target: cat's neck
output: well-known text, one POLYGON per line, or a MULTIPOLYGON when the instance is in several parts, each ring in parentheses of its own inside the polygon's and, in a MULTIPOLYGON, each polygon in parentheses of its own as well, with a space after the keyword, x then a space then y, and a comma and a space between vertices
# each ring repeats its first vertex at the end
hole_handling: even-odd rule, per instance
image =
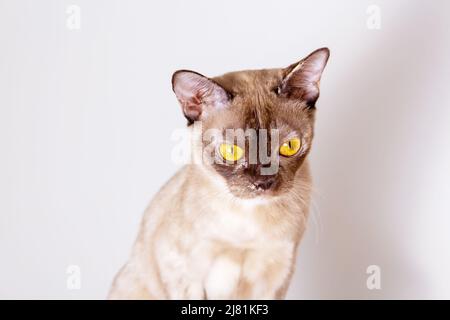
POLYGON ((256 221, 258 226, 269 233, 286 233, 286 236, 294 236, 300 228, 304 227, 308 215, 309 203, 309 190, 301 188, 302 183, 294 185, 292 190, 277 196, 260 196, 252 198, 240 198, 233 195, 229 191, 225 181, 220 180, 220 177, 211 172, 206 168, 198 165, 190 165, 186 168, 188 180, 186 186, 189 190, 189 203, 185 203, 187 207, 186 214, 195 216, 194 220, 200 216, 208 216, 208 220, 215 221, 220 217, 227 217, 226 221, 236 219, 245 219, 242 221, 256 221))

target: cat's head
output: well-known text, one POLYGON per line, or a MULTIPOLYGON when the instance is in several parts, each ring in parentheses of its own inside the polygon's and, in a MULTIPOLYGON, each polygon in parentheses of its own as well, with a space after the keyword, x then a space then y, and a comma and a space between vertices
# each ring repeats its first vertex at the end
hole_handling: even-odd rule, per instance
POLYGON ((205 165, 224 179, 230 192, 237 197, 250 198, 263 195, 265 196, 278 195, 290 189, 297 173, 310 149, 313 136, 315 105, 319 95, 319 86, 321 75, 329 57, 329 49, 323 48, 315 51, 300 61, 285 68, 242 71, 229 73, 215 78, 208 78, 196 72, 185 70, 180 70, 174 73, 172 80, 173 89, 182 107, 183 112, 188 121, 188 125, 201 122, 203 135, 202 146, 212 161, 206 161, 205 165))

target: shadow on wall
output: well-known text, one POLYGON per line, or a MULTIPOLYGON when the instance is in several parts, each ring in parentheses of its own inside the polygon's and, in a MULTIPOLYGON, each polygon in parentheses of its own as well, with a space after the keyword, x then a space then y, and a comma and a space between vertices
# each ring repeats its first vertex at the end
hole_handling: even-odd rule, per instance
POLYGON ((422 106, 427 102, 426 89, 435 76, 432 63, 441 54, 437 48, 442 42, 444 14, 436 14, 436 8, 429 14, 433 7, 415 3, 400 11, 378 30, 366 32, 377 42, 371 47, 366 47, 351 58, 340 56, 348 53, 343 42, 341 47, 331 47, 332 55, 328 68, 330 76, 326 81, 318 108, 315 148, 311 160, 317 192, 306 237, 300 247, 296 271, 287 297, 292 299, 327 298, 428 298, 431 294, 427 275, 415 259, 408 237, 421 237, 414 233, 414 219, 418 214, 416 208, 418 192, 414 187, 420 178, 421 160, 411 160, 417 150, 412 139, 420 139, 420 132, 410 133, 420 114, 427 112, 422 106), (368 290, 366 284, 367 277, 366 270, 369 265, 378 265, 381 269, 381 290, 368 290), (342 60, 351 61, 349 65, 342 66, 342 60), (332 79, 334 72, 339 75, 332 79))

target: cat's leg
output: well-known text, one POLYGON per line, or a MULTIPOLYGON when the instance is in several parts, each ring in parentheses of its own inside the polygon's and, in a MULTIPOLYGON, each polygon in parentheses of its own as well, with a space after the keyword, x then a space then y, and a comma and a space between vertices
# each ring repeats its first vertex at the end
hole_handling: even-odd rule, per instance
POLYGON ((186 249, 170 241, 160 241, 157 247, 157 263, 160 277, 166 292, 169 299, 190 300, 197 300, 206 298, 203 286, 203 277, 205 266, 209 265, 208 257, 205 253, 192 256, 192 251, 201 252, 199 249, 193 248, 186 249))
POLYGON ((205 290, 207 299, 230 299, 235 298, 236 291, 238 286, 241 270, 241 262, 229 255, 223 254, 214 259, 211 265, 205 280, 205 290))
POLYGON ((242 270, 237 295, 239 299, 278 299, 283 298, 288 286, 292 271, 293 258, 292 249, 280 248, 269 252, 267 250, 255 251, 249 251, 245 256, 242 266, 242 270))
POLYGON ((192 300, 201 300, 205 299, 205 292, 202 283, 197 281, 191 283, 187 285, 185 295, 185 299, 192 300))
POLYGON ((129 266, 130 265, 125 265, 119 272, 115 279, 108 295, 108 299, 117 300, 146 300, 157 299, 158 297, 154 296, 150 293, 148 289, 140 278, 129 266))

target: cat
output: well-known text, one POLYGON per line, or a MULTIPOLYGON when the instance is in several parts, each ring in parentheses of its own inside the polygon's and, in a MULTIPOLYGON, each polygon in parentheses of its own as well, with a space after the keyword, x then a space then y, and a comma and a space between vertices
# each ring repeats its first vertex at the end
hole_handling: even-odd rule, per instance
POLYGON ((201 125, 200 135, 194 136, 195 146, 192 151, 193 163, 186 165, 162 187, 146 209, 138 236, 129 259, 115 278, 108 297, 112 299, 284 299, 294 270, 297 248, 304 232, 310 203, 311 179, 307 157, 311 147, 320 79, 329 57, 329 48, 321 48, 286 68, 231 72, 215 78, 208 78, 194 71, 180 70, 173 74, 172 87, 191 130, 201 125), (245 141, 230 140, 220 135, 228 129, 255 132, 244 136, 245 141), (267 162, 250 150, 255 144, 257 148, 267 147, 270 158, 276 165, 267 162), (208 130, 216 130, 220 136, 208 141, 203 137, 208 130), (213 150, 210 161, 204 161, 207 147, 213 150), (257 134, 269 130, 277 135, 257 134))

